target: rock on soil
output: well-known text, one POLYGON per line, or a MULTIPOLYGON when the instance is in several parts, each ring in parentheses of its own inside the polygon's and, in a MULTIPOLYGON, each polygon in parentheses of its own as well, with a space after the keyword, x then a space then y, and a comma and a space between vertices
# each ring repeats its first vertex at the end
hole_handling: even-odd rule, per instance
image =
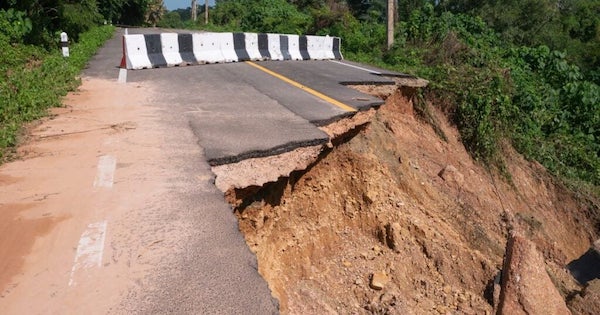
POLYGON ((502 277, 502 283, 499 307, 497 314, 502 315, 535 314, 571 314, 563 298, 555 287, 546 270, 544 260, 532 242, 519 235, 512 235, 508 241, 502 277))
POLYGON ((384 272, 375 272, 372 276, 370 285, 373 289, 377 290, 381 290, 385 287, 389 280, 388 275, 384 272))
POLYGON ((576 296, 570 301, 569 305, 572 311, 577 314, 586 315, 593 315, 600 314, 600 279, 595 279, 597 280, 590 281, 582 293, 576 296))
POLYGON ((400 252, 402 244, 402 240, 401 233, 402 228, 400 224, 396 222, 393 223, 389 224, 388 223, 385 227, 386 234, 385 241, 389 248, 392 249, 397 252, 400 252))
POLYGON ((464 180, 464 176, 463 174, 459 172, 457 168, 451 165, 447 165, 446 167, 441 170, 438 174, 443 180, 449 183, 453 183, 459 186, 463 184, 464 180))

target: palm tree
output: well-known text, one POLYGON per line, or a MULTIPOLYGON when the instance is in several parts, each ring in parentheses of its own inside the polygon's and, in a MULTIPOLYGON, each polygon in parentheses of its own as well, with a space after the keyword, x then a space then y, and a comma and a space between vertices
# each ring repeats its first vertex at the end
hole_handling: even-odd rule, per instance
POLYGON ((163 0, 151 0, 148 5, 148 7, 146 11, 145 20, 146 23, 152 25, 154 28, 158 22, 159 22, 166 11, 163 0))

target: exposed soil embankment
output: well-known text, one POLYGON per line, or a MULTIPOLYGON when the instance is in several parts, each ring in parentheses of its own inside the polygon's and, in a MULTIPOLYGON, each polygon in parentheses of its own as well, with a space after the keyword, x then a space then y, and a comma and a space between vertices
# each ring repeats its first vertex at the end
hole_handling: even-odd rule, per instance
POLYGON ((415 117, 412 101, 415 89, 405 87, 394 91, 366 123, 334 141, 334 148, 325 148, 316 161, 305 170, 298 170, 273 182, 231 190, 226 194, 234 206, 248 244, 258 257, 259 270, 280 302, 282 312, 294 314, 353 313, 402 314, 492 314, 498 301, 499 273, 502 269, 507 240, 510 231, 520 231, 541 255, 545 269, 563 298, 572 299, 581 288, 565 269, 565 265, 585 253, 598 236, 586 205, 553 179, 539 164, 526 161, 508 148, 508 168, 513 177, 511 183, 472 160, 460 142, 458 133, 432 105, 428 110, 439 124, 437 135, 432 126, 415 117), (446 135, 447 141, 440 139, 440 130, 446 135))

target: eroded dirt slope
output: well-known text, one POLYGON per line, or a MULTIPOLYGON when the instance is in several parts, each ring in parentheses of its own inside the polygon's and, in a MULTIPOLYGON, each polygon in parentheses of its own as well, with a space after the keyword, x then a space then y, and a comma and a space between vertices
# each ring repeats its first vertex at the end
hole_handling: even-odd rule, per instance
POLYGON ((306 171, 297 172, 272 184, 229 192, 229 198, 236 204, 241 227, 252 250, 257 254, 260 272, 267 280, 275 296, 280 300, 282 313, 295 314, 337 313, 422 314, 490 314, 494 312, 492 286, 501 268, 509 229, 515 227, 524 232, 542 254, 549 274, 563 296, 580 289, 563 266, 583 254, 598 236, 586 207, 535 163, 526 161, 514 152, 509 155, 508 167, 512 177, 512 184, 472 160, 460 142, 457 131, 430 105, 430 109, 449 140, 443 141, 429 125, 415 117, 410 89, 400 89, 389 97, 370 123, 357 130, 326 153, 306 171))

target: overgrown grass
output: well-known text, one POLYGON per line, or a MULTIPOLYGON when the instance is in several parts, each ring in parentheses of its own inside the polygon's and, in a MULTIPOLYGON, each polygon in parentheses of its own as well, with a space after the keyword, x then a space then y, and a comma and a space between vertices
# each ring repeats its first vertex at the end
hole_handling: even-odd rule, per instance
POLYGON ((2 62, 0 66, 0 117, 0 160, 4 158, 9 150, 17 144, 17 136, 24 123, 40 118, 47 114, 48 108, 61 106, 61 99, 67 92, 75 90, 80 83, 78 76, 88 61, 102 44, 111 37, 114 32, 114 26, 104 26, 94 28, 80 35, 78 42, 70 46, 70 58, 64 58, 59 50, 48 52, 41 48, 33 46, 20 44, 10 44, 8 39, 0 36, 0 55, 2 62))

